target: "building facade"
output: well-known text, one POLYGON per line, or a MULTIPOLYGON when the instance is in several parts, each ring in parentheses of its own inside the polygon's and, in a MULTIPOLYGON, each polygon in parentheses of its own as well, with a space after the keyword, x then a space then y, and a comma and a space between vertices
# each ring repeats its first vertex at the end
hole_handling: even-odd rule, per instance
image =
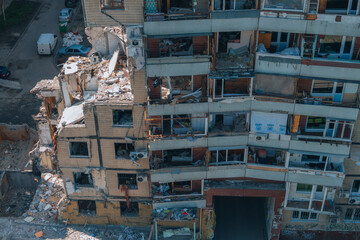
POLYGON ((360 0, 301 0, 297 1, 265 0, 115 0, 107 1, 83 0, 84 20, 93 49, 104 56, 109 55, 109 60, 83 66, 75 60, 57 78, 41 84, 34 90, 44 99, 43 110, 37 117, 38 127, 44 134, 43 146, 56 143, 57 163, 63 174, 70 203, 61 216, 73 223, 93 223, 139 225, 149 225, 156 222, 157 228, 184 227, 193 229, 199 239, 210 239, 221 233, 223 212, 229 211, 224 205, 253 206, 263 221, 259 236, 264 239, 276 239, 297 236, 305 232, 324 232, 352 234, 359 230, 360 216, 360 158, 358 148, 360 142, 359 113, 360 39, 359 22, 360 0), (67 117, 80 109, 82 116, 69 124, 67 117), (50 106, 56 106, 56 116, 52 119, 50 106), (186 217, 176 215, 178 210, 186 209, 186 217))

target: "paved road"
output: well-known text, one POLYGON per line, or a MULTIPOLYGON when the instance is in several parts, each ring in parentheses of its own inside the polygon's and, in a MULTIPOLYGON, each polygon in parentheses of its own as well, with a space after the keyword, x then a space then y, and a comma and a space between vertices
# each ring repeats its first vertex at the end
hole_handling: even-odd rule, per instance
POLYGON ((44 79, 52 79, 60 71, 55 67, 52 56, 38 56, 36 52, 36 42, 40 34, 45 32, 54 33, 60 36, 58 24, 58 18, 59 10, 64 7, 64 1, 60 0, 43 0, 38 14, 19 40, 8 59, 3 60, 4 65, 8 66, 12 73, 12 78, 20 82, 23 90, 18 91, 0 88, 0 122, 7 123, 11 122, 15 124, 26 123, 33 127, 35 126, 31 115, 35 115, 38 111, 41 102, 28 92, 33 88, 38 81, 44 79))
POLYGON ((265 198, 234 197, 216 197, 215 200, 216 227, 215 232, 215 240, 266 240, 265 211, 265 198))

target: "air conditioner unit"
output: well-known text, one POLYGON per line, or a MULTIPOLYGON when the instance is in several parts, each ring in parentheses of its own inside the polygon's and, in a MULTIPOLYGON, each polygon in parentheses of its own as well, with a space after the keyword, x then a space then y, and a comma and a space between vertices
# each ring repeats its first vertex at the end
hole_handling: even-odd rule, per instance
POLYGON ((140 159, 147 158, 148 154, 147 156, 147 152, 130 152, 130 159, 134 161, 140 159))
POLYGON ((350 198, 348 202, 350 204, 355 204, 353 205, 360 204, 360 198, 350 198))
POLYGON ((138 174, 137 177, 137 182, 148 182, 148 178, 147 174, 138 174))
POLYGON ((267 139, 267 135, 265 136, 256 136, 256 140, 259 141, 265 141, 267 139))

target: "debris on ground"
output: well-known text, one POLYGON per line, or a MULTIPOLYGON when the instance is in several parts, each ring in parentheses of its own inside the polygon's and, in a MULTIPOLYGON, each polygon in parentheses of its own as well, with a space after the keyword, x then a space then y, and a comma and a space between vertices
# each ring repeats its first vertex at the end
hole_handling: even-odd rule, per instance
POLYGON ((63 47, 69 47, 73 45, 79 45, 83 40, 82 36, 78 34, 74 34, 73 32, 68 32, 64 34, 63 41, 63 47))
POLYGON ((40 183, 33 199, 28 210, 24 215, 25 219, 28 219, 28 217, 33 217, 34 222, 53 223, 57 222, 58 214, 58 209, 62 209, 61 208, 65 202, 66 198, 63 181, 59 174, 55 174, 48 172, 42 174, 40 183))
POLYGON ((118 240, 145 240, 144 233, 142 232, 137 232, 133 230, 133 229, 129 227, 125 227, 122 225, 120 226, 123 232, 120 234, 118 240))
POLYGON ((169 238, 175 236, 191 236, 192 234, 191 230, 189 229, 191 228, 181 228, 177 229, 168 229, 163 231, 163 237, 165 238, 169 238))

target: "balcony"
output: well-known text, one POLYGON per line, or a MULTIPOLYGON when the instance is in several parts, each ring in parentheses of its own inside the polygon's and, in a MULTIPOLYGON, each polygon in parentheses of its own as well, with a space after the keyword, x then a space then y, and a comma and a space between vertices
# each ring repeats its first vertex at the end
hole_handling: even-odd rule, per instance
POLYGON ((334 35, 354 36, 359 37, 360 35, 359 31, 357 30, 356 23, 358 20, 358 16, 353 15, 344 15, 340 16, 337 14, 325 14, 309 15, 307 16, 303 13, 290 13, 288 12, 286 13, 266 11, 262 11, 260 15, 259 22, 259 31, 268 31, 291 32, 307 34, 334 35), (314 18, 316 19, 309 19, 314 18))
POLYGON ((186 207, 193 208, 204 208, 206 204, 206 201, 202 194, 202 185, 201 181, 178 181, 171 184, 165 183, 164 184, 158 183, 152 183, 153 199, 153 209, 162 208, 182 208, 186 207))
POLYGON ((187 75, 207 75, 210 70, 210 56, 208 56, 208 36, 186 36, 188 37, 154 38, 148 38, 147 41, 148 46, 146 70, 147 77, 170 76, 174 77, 177 76, 184 76, 184 72, 187 75))
POLYGON ((333 201, 335 196, 336 190, 335 188, 326 187, 316 182, 317 185, 297 184, 288 182, 286 188, 285 209, 292 210, 303 210, 310 211, 315 213, 319 213, 332 215, 335 214, 333 201))
POLYGON ((145 0, 145 14, 144 31, 146 35, 151 36, 172 35, 198 33, 211 33, 211 22, 209 19, 209 0, 198 0, 195 5, 192 1, 188 0, 180 1, 173 1, 169 2, 165 0, 159 1, 149 0, 145 0))
POLYGON ((317 59, 303 59, 299 56, 292 56, 257 52, 256 55, 255 72, 259 73, 279 75, 286 75, 295 77, 312 78, 322 79, 326 80, 329 79, 346 80, 360 82, 360 62, 356 60, 335 60, 319 58, 317 59))

